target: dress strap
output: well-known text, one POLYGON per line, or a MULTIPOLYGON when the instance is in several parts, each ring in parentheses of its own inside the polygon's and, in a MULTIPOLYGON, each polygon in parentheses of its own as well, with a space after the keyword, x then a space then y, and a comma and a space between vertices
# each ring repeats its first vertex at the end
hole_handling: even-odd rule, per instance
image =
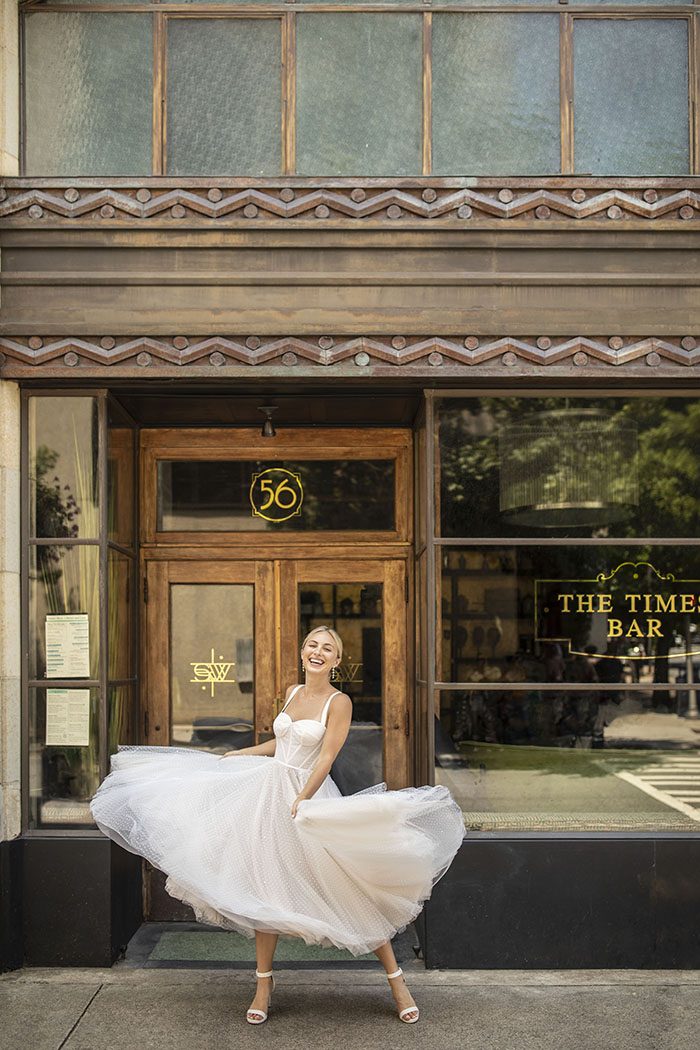
POLYGON ((335 695, 339 695, 340 691, 336 690, 329 697, 325 704, 322 712, 320 722, 325 726, 326 724, 329 707, 331 701, 335 695))
POLYGON ((294 687, 280 712, 284 711, 293 698, 297 691, 302 688, 303 682, 294 687))

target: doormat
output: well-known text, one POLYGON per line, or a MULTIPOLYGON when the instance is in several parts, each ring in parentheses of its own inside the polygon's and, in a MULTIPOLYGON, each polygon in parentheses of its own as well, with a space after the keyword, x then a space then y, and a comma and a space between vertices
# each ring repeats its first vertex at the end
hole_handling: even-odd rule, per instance
MULTIPOLYGON (((249 969, 255 965, 255 941, 239 934, 192 923, 144 923, 131 940, 117 966, 135 968, 198 968, 249 969)), ((295 968, 375 968, 379 963, 374 953, 356 956, 342 949, 308 945, 300 938, 279 938, 275 954, 275 966, 295 968)), ((395 938, 392 943, 398 964, 414 961, 421 956, 418 939, 413 927, 409 926, 406 931, 395 938)))

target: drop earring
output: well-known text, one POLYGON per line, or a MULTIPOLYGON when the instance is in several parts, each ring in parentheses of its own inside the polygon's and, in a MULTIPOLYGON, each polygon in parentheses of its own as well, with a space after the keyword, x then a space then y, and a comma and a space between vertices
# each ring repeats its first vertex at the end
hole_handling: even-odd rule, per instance
POLYGON ((340 678, 340 674, 336 665, 331 669, 330 676, 330 681, 337 682, 340 678))

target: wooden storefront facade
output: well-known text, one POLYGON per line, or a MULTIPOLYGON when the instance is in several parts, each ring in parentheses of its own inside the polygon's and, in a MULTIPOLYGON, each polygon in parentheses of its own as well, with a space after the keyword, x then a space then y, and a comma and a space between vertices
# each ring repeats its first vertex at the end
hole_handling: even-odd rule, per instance
MULTIPOLYGON (((273 179, 174 178, 157 173, 145 179, 7 179, 0 193, 2 232, 0 378, 20 383, 26 395, 96 393, 121 405, 138 435, 138 564, 140 653, 133 676, 138 743, 168 743, 168 588, 221 582, 255 588, 256 732, 263 738, 296 667, 302 587, 335 582, 368 582, 383 587, 383 775, 391 788, 433 780, 436 624, 428 607, 438 599, 434 564, 417 572, 436 499, 435 464, 428 457, 425 429, 437 391, 470 395, 694 394, 700 362, 700 177, 607 179, 590 177, 512 178, 315 179, 289 175, 273 179), (394 528, 369 532, 209 533, 159 530, 156 511, 157 462, 170 459, 294 459, 312 450, 318 459, 391 460, 396 463, 394 528), (274 440, 260 438, 261 404, 276 404, 274 440)), ((700 839, 690 832, 474 831, 425 911, 419 931, 426 966, 700 966, 690 913, 699 908, 692 875, 700 855, 700 839)), ((140 865, 90 830, 65 835, 26 828, 21 839, 2 846, 33 912, 23 920, 24 958, 35 964, 110 963, 143 917, 169 917, 158 886, 142 894, 140 865)), ((163 158, 162 138, 154 141, 154 156, 163 158)))

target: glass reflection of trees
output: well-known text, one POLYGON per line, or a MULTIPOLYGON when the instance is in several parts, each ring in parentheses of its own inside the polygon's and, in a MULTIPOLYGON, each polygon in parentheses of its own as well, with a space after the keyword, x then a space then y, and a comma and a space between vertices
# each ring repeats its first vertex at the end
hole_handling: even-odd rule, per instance
POLYGON ((509 425, 540 421, 543 415, 562 411, 564 398, 519 398, 445 399, 439 407, 441 534, 447 537, 518 537, 539 536, 613 538, 697 537, 700 523, 700 400, 685 398, 606 398, 568 399, 572 412, 595 407, 608 416, 610 427, 634 424, 638 432, 637 472, 639 481, 639 505, 617 523, 552 530, 515 524, 502 515, 499 508, 499 432, 509 425))
MULTIPOLYGON (((570 619, 573 655, 566 643, 536 641, 532 609, 535 579, 590 580, 625 561, 649 562, 662 573, 673 573, 677 579, 700 580, 700 548, 684 544, 660 544, 653 539, 697 538, 700 519, 700 401, 687 398, 603 398, 569 399, 570 407, 599 409, 613 425, 636 428, 638 436, 635 470, 638 478, 638 504, 616 520, 554 528, 518 523, 499 511, 499 435, 506 426, 535 422, 562 409, 564 398, 514 398, 444 399, 438 406, 440 453, 440 523, 442 536, 474 540, 475 548, 443 549, 442 601, 443 655, 442 681, 471 683, 453 715, 472 739, 563 744, 586 739, 584 746, 602 746, 603 729, 602 706, 618 706, 625 695, 605 686, 628 682, 635 692, 637 707, 680 711, 687 706, 687 695, 672 688, 686 683, 689 664, 683 653, 700 641, 696 615, 667 614, 661 639, 610 638, 603 659, 600 647, 592 644, 592 616, 584 612, 570 619), (513 692, 478 691, 480 682, 507 683, 590 684, 590 690, 513 692), (533 540, 528 546, 478 547, 479 538, 533 540), (503 592, 512 589, 512 611, 503 608, 503 592), (669 690, 644 691, 644 685, 669 683, 669 690), (600 544, 576 545, 577 538, 599 539, 600 544), (571 540, 567 545, 546 543, 551 538, 571 540), (625 545, 625 538, 646 542, 625 545), (455 584, 455 575, 466 578, 455 584)), ((610 470, 625 469, 611 457, 610 470)), ((618 584, 613 578, 607 588, 614 592, 618 584)))

